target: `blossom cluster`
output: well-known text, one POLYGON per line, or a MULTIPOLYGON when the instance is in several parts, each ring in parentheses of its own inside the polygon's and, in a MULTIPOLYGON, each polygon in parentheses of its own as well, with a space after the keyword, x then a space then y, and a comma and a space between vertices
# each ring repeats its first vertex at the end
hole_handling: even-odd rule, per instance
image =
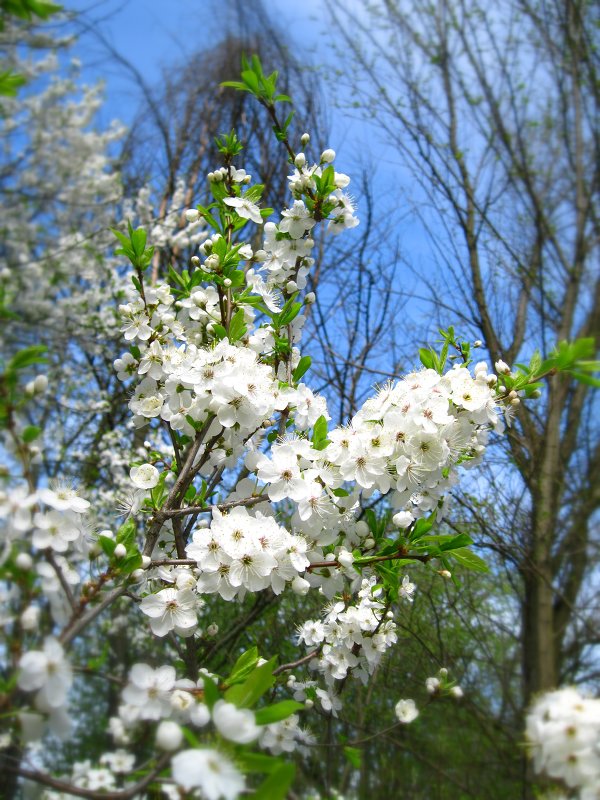
POLYGON ((307 543, 303 537, 291 534, 271 517, 263 515, 260 511, 250 513, 245 507, 236 507, 229 513, 224 515, 215 508, 209 530, 197 530, 186 550, 188 556, 197 561, 200 572, 198 587, 199 592, 213 593, 218 592, 225 600, 230 600, 247 590, 252 592, 271 587, 276 594, 281 594, 286 582, 296 578, 310 564, 306 555, 307 543))
POLYGON ((562 781, 569 789, 578 791, 579 800, 596 800, 600 794, 600 700, 587 697, 574 687, 566 687, 540 696, 531 707, 527 716, 526 733, 536 773, 544 773, 551 778, 562 781))
POLYGON ((273 448, 272 459, 263 458, 258 462, 257 477, 268 485, 266 490, 273 501, 287 497, 297 502, 304 520, 310 518, 315 511, 325 512, 329 504, 340 502, 331 491, 348 483, 354 484, 365 498, 376 492, 387 494, 393 508, 406 513, 397 520, 398 527, 407 528, 417 518, 435 511, 440 519, 444 511, 444 498, 456 479, 454 468, 482 456, 491 426, 502 426, 496 400, 486 363, 476 365, 474 376, 466 367, 455 367, 442 376, 431 368, 412 373, 396 383, 386 385, 363 405, 347 427, 337 428, 327 433, 329 441, 326 447, 317 451, 305 444, 297 446, 296 459, 289 446, 273 448))
POLYGON ((334 602, 325 612, 322 621, 310 620, 299 626, 298 639, 308 647, 317 647, 320 653, 310 663, 310 668, 319 672, 324 677, 327 687, 331 691, 335 680, 343 680, 350 669, 365 683, 381 659, 383 653, 397 641, 396 625, 392 620, 393 615, 381 598, 383 592, 381 587, 376 585, 377 579, 373 576, 363 580, 357 595, 358 603, 347 605, 342 601, 334 602))

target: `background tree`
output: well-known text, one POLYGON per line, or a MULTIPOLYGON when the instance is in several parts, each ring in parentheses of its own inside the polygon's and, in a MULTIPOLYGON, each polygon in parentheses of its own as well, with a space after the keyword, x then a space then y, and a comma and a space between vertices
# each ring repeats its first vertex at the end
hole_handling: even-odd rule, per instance
MULTIPOLYGON (((353 89, 421 187, 422 194, 416 210, 432 242, 432 259, 450 280, 428 279, 431 302, 442 325, 459 314, 470 336, 483 340, 492 361, 529 359, 533 341, 542 342, 542 358, 555 342, 575 335, 598 337, 600 285, 597 269, 599 232, 598 181, 599 174, 598 7, 588 2, 519 2, 492 7, 476 2, 442 0, 424 5, 387 0, 372 6, 366 15, 328 6, 337 30, 353 63, 353 89)), ((474 496, 462 498, 467 515, 480 527, 482 544, 493 547, 521 577, 515 589, 520 601, 523 703, 540 691, 575 679, 579 673, 595 681, 597 673, 586 666, 589 650, 597 641, 596 609, 584 587, 598 562, 594 518, 600 498, 600 437, 588 385, 563 379, 548 382, 541 409, 520 409, 507 438, 509 459, 492 468, 487 478, 498 491, 496 507, 474 503, 474 496)))
MULTIPOLYGON (((378 34, 371 37, 368 52, 355 45, 351 50, 362 66, 358 85, 371 111, 411 167, 438 215, 436 219, 453 250, 442 266, 455 277, 445 292, 470 319, 473 335, 481 335, 493 361, 531 356, 531 340, 538 336, 546 347, 575 333, 592 336, 598 332, 598 280, 593 266, 597 263, 598 102, 594 40, 597 9, 586 3, 519 3, 508 8, 501 18, 476 3, 442 2, 415 10, 391 1, 379 5, 370 21, 381 26, 393 43, 393 54, 378 34)), ((526 695, 555 684, 568 674, 565 643, 588 559, 590 522, 598 501, 598 483, 589 481, 598 463, 598 432, 590 411, 588 386, 563 380, 548 384, 548 397, 542 413, 520 410, 508 440, 525 492, 518 505, 530 523, 504 546, 523 576, 523 631, 526 695)), ((353 44, 341 16, 336 19, 350 48, 353 44)))

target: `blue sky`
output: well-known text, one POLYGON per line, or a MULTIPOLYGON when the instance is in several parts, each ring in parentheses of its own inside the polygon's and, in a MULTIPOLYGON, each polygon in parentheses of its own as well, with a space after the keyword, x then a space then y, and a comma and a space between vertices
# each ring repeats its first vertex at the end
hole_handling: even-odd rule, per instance
MULTIPOLYGON (((83 64, 83 80, 91 83, 101 79, 106 82, 106 102, 100 113, 99 123, 104 126, 116 117, 127 125, 133 121, 140 99, 139 90, 125 68, 109 58, 94 32, 99 33, 143 75, 145 81, 152 87, 160 81, 164 69, 175 68, 188 54, 205 47, 212 47, 225 35, 227 27, 235 32, 238 23, 235 0, 89 0, 64 0, 65 9, 81 12, 81 18, 87 27, 74 45, 74 52, 83 64)), ((356 194, 359 174, 366 165, 373 166, 373 183, 381 212, 390 215, 393 239, 400 238, 403 255, 410 254, 411 264, 420 272, 427 271, 426 263, 431 258, 423 229, 409 210, 406 196, 414 196, 414 180, 399 166, 399 159, 391 148, 387 147, 376 128, 361 121, 357 116, 333 111, 329 115, 332 124, 329 145, 338 152, 337 168, 355 177, 352 188, 356 194)), ((308 0, 293 4, 287 0, 263 0, 263 7, 282 32, 297 58, 324 69, 339 67, 331 43, 331 31, 322 0, 308 0)), ((337 85, 334 91, 325 79, 321 88, 328 105, 333 109, 335 99, 344 103, 343 87, 337 85)), ((402 266, 402 289, 419 293, 419 280, 402 266)), ((239 0, 245 3, 252 9, 254 0, 239 0)), ((360 9, 360 0, 347 0, 360 9)), ((417 303, 413 301, 410 308, 417 311, 417 303)))

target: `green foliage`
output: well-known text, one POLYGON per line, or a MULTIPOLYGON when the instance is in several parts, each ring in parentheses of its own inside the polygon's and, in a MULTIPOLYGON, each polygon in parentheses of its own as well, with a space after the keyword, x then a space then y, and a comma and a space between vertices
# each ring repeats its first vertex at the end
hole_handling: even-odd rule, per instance
POLYGON ((323 450, 329 443, 327 436, 328 430, 327 421, 325 417, 321 415, 314 424, 313 429, 312 440, 313 448, 317 450, 323 450))
POLYGON ((117 255, 123 255, 128 258, 132 265, 138 270, 143 272, 150 266, 155 247, 146 248, 147 234, 145 230, 141 228, 134 230, 130 222, 128 222, 128 236, 115 229, 110 229, 123 246, 115 251, 117 255))
POLYGON ((285 800, 288 795, 288 791, 292 784, 295 776, 296 769, 293 764, 282 761, 276 765, 265 780, 254 793, 251 797, 255 800, 285 800))
POLYGON ((253 55, 249 61, 244 55, 242 58, 242 66, 241 81, 226 81, 221 84, 223 86, 250 93, 260 101, 271 106, 276 103, 285 102, 291 102, 290 98, 286 95, 277 93, 276 85, 278 74, 276 70, 269 75, 265 75, 263 69, 260 59, 257 55, 253 55))
POLYGON ((255 713, 256 721, 258 725, 263 725, 275 723, 285 719, 289 717, 293 714, 304 709, 303 704, 293 700, 284 700, 277 703, 258 709, 255 713))
POLYGON ((264 693, 273 686, 275 679, 273 672, 276 662, 276 658, 274 657, 260 666, 256 667, 243 682, 230 687, 225 693, 225 699, 230 702, 241 708, 250 708, 261 698, 264 693))
MULTIPOLYGON (((215 143, 220 153, 225 156, 226 160, 230 161, 243 150, 243 146, 237 136, 235 130, 231 130, 229 134, 222 134, 218 137, 215 138, 215 143)), ((220 184, 214 183, 212 189, 216 191, 220 184)))

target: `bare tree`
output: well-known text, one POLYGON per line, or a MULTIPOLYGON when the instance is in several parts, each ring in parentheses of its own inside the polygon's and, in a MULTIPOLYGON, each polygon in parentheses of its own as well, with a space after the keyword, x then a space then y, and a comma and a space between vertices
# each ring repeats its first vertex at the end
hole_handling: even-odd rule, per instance
MULTIPOLYGON (((441 0, 425 4, 386 0, 375 5, 367 16, 329 6, 340 37, 355 63, 353 88, 414 173, 422 188, 423 218, 437 236, 438 279, 429 284, 446 305, 453 305, 469 324, 465 334, 482 339, 492 360, 514 361, 531 355, 535 342, 545 355, 558 340, 598 335, 600 312, 598 176, 600 161, 597 25, 599 8, 582 0, 521 0, 490 6, 471 0, 441 0)), ((510 463, 491 477, 511 485, 503 540, 491 539, 521 575, 521 629, 524 700, 573 676, 587 643, 598 640, 593 618, 577 605, 591 565, 593 521, 600 499, 600 438, 588 385, 563 378, 549 381, 538 410, 520 409, 507 437, 510 463)), ((478 517, 489 543, 491 526, 484 512, 478 517)))

